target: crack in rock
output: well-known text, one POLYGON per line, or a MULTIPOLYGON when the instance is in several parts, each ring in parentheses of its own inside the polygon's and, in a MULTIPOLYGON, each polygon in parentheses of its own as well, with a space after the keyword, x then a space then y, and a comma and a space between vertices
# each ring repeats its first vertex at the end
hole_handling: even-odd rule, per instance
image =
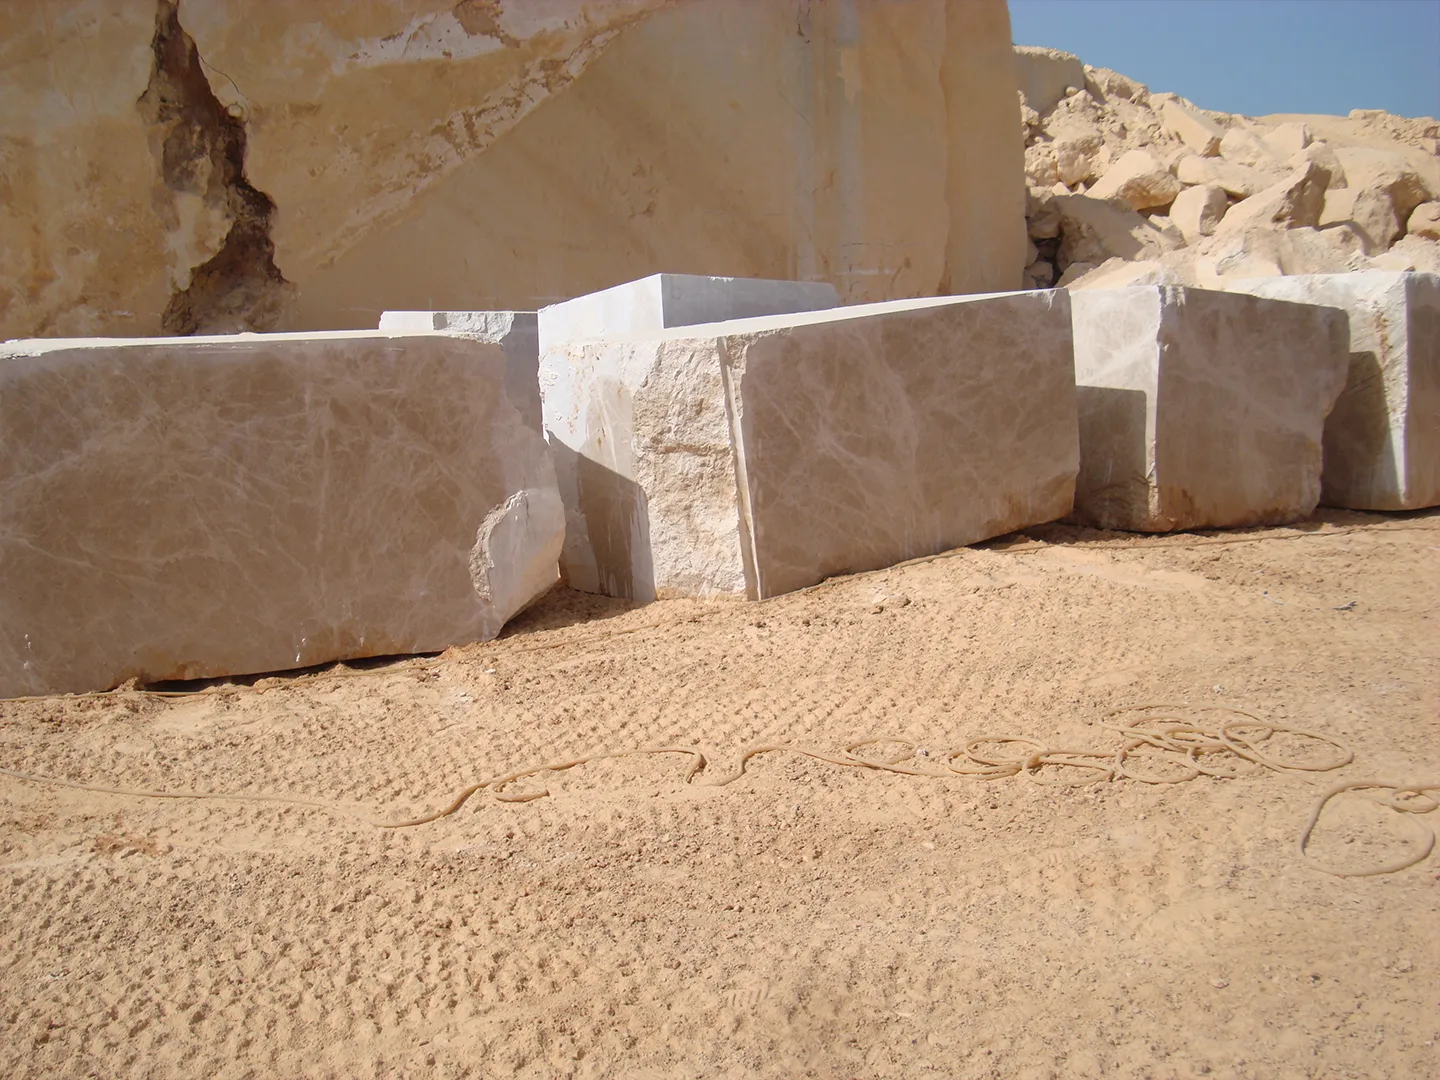
POLYGON ((213 255, 189 270, 187 286, 175 290, 161 319, 164 332, 179 335, 271 330, 277 326, 296 292, 277 267, 270 232, 276 204, 245 178, 246 130, 242 119, 226 110, 212 90, 194 42, 180 24, 179 0, 158 0, 151 79, 137 106, 148 127, 152 152, 157 160, 170 205, 161 210, 174 233, 181 232, 185 216, 210 218, 225 233, 213 255))

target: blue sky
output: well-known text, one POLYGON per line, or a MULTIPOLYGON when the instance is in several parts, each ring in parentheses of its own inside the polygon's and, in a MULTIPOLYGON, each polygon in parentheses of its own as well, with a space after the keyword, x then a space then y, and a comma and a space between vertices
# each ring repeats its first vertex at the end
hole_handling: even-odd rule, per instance
POLYGON ((1173 91, 1208 109, 1256 116, 1272 113, 1347 113, 1354 108, 1382 108, 1405 116, 1440 116, 1440 0, 1009 0, 1015 44, 1050 46, 1077 54, 1086 64, 1112 68, 1158 91, 1173 91))

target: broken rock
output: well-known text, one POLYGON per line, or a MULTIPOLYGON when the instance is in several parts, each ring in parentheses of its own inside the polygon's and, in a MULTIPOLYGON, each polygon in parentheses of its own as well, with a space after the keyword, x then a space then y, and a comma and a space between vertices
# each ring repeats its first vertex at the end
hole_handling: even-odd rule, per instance
POLYGON ((371 331, 216 338, 11 341, 0 354, 0 696, 102 690, 133 678, 146 682, 282 670, 355 657, 431 651, 496 636, 507 619, 554 584, 565 519, 544 438, 506 393, 508 359, 499 345, 437 334, 397 336, 371 331))
POLYGON ((1123 153, 1085 194, 1092 198, 1121 201, 1137 211, 1168 206, 1181 191, 1181 182, 1148 151, 1137 149, 1123 153))
POLYGON ((1170 218, 1179 229, 1188 244, 1196 244, 1201 238, 1214 234, 1217 226, 1228 210, 1229 204, 1225 191, 1217 185, 1200 185, 1182 190, 1175 198, 1170 210, 1170 218))
POLYGON ((1349 361, 1346 385, 1325 423, 1322 501, 1326 505, 1368 510, 1413 510, 1440 504, 1440 275, 1366 271, 1357 273, 1251 280, 1233 286, 1257 296, 1340 308, 1349 314, 1349 361))
POLYGON ((1068 512, 1076 467, 1073 371, 1066 293, 1042 291, 979 297, 901 301, 690 327, 644 336, 546 344, 540 365, 547 426, 558 458, 576 481, 569 497, 565 574, 572 587, 626 597, 727 594, 763 598, 810 585, 835 574, 864 570, 974 542, 1068 512))
POLYGON ((1406 234, 1434 240, 1440 240, 1440 202, 1427 202, 1418 205, 1411 214, 1406 225, 1406 234))
POLYGON ((1304 166, 1295 170, 1285 179, 1231 208, 1217 227, 1217 233, 1244 231, 1253 226, 1313 227, 1319 223, 1323 210, 1328 176, 1320 166, 1308 161, 1304 166))
POLYGON ((1319 499, 1323 421, 1344 384, 1347 359, 1346 318, 1339 310, 1180 287, 1145 286, 1113 290, 1086 290, 1072 294, 1081 457, 1074 518, 1091 526, 1153 532, 1177 529, 1286 523, 1309 516, 1319 499))
POLYGON ((1179 139, 1200 157, 1218 157, 1225 130, 1208 118, 1176 101, 1168 100, 1162 103, 1160 111, 1162 124, 1165 131, 1179 139))

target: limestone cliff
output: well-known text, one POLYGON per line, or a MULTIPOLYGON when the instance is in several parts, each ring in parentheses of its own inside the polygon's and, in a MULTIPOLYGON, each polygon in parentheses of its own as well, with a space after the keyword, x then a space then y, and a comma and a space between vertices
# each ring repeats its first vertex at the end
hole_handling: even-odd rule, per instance
POLYGON ((259 0, 60 0, 0 7, 0 337, 370 327, 383 309, 526 309, 659 271, 827 280, 849 301, 1018 287, 1025 258, 1021 137, 1015 126, 1015 76, 1004 0, 765 0, 380 0, 376 2, 259 0))

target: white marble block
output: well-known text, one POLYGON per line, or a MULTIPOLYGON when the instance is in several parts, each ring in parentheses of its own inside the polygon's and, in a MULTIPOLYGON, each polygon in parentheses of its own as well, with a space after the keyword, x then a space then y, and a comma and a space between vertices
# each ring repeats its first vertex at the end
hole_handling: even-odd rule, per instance
POLYGON ((1226 289, 1277 299, 1338 307, 1349 314, 1349 371, 1345 388, 1325 424, 1322 504, 1355 509, 1399 511, 1440 505, 1440 276, 1432 274, 1364 271, 1343 274, 1233 280, 1226 289))
POLYGON ((1097 527, 1155 532, 1200 527, 1231 527, 1292 522, 1312 513, 1320 494, 1321 440, 1325 420, 1344 383, 1347 360, 1347 319, 1340 310, 1181 287, 1142 286, 1121 289, 1078 291, 1072 297, 1081 455, 1074 519, 1097 527))
POLYGON ((390 333, 426 333, 434 331, 501 345, 507 358, 506 388, 512 400, 520 404, 527 421, 537 428, 541 426, 541 406, 537 379, 538 365, 538 321, 536 312, 512 311, 384 311, 379 322, 379 328, 390 333))
POLYGON ((564 516, 543 435, 507 392, 508 359, 501 346, 460 337, 362 332, 198 338, 18 341, 0 346, 0 696, 104 689, 134 677, 146 682, 280 670, 347 658, 436 650, 497 635, 505 620, 555 583, 564 516))
POLYGON ((670 328, 769 315, 834 308, 840 304, 836 289, 827 283, 672 274, 656 274, 544 308, 538 314, 540 350, 560 342, 658 332, 670 328))
POLYGON ((878 568, 1061 517, 1071 509, 1078 456, 1069 301, 1066 293, 1048 291, 892 302, 696 326, 658 333, 556 344, 542 349, 541 378, 545 415, 568 519, 562 570, 572 587, 624 597, 729 594, 759 599, 798 589, 837 574, 878 568))

